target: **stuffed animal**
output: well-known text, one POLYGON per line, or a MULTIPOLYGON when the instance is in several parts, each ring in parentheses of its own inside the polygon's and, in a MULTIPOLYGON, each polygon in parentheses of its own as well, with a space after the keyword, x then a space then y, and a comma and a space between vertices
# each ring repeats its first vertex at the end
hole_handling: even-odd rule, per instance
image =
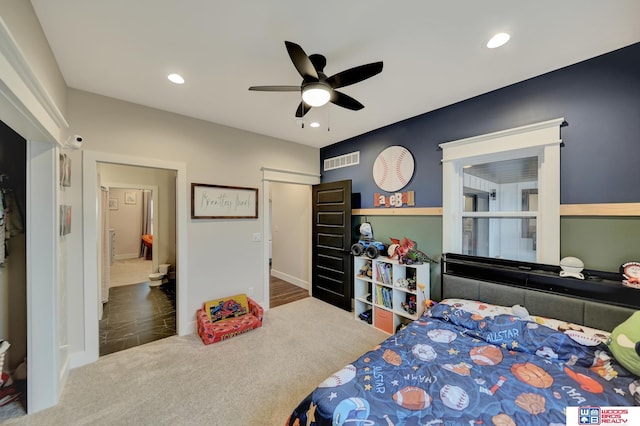
POLYGON ((627 370, 637 376, 640 376, 640 311, 636 311, 632 316, 614 328, 607 343, 616 360, 627 370))
POLYGON ((527 309, 524 307, 520 305, 513 305, 512 310, 513 314, 523 320, 528 321, 530 320, 530 315, 527 309))

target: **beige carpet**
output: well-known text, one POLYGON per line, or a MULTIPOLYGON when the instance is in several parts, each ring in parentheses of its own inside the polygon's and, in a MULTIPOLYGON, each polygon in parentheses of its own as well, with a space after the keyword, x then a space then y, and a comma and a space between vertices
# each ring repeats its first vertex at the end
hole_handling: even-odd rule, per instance
POLYGON ((269 310, 265 315, 263 327, 227 341, 205 346, 196 335, 173 337, 102 357, 97 363, 72 370, 59 404, 52 408, 17 419, 9 420, 6 424, 46 425, 283 425, 292 409, 322 380, 386 338, 385 334, 355 319, 352 314, 311 297, 269 310))

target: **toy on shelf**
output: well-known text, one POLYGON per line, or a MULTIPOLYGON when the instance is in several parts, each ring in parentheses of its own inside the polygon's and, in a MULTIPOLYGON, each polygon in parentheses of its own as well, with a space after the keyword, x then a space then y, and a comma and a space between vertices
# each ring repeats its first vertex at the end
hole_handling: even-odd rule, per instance
POLYGON ((560 264, 561 270, 559 273, 559 277, 571 277, 579 279, 584 280, 584 275, 581 273, 584 268, 584 263, 579 259, 575 257, 569 256, 561 259, 560 264))
POLYGON ((364 222, 359 227, 360 236, 358 242, 353 244, 351 247, 351 252, 355 257, 364 254, 371 259, 377 258, 380 254, 384 252, 386 248, 382 242, 374 240, 371 224, 368 222, 364 222))
POLYGON ((627 262, 621 265, 620 270, 624 278, 625 278, 622 282, 623 285, 633 288, 640 289, 640 262, 627 262))
POLYGON ((398 259, 399 263, 411 265, 412 264, 420 264, 428 262, 431 263, 437 263, 437 262, 421 251, 417 249, 417 243, 409 238, 405 237, 401 240, 390 238, 392 243, 389 247, 388 252, 390 259, 398 259))
POLYGON ((372 324, 372 309, 367 309, 369 310, 364 311, 359 314, 359 318, 363 321, 367 322, 368 324, 372 324))
POLYGON ((372 277, 372 266, 370 261, 367 261, 360 269, 358 273, 358 277, 363 277, 371 279, 372 277))
POLYGON ((416 303, 416 296, 411 294, 407 294, 406 301, 402 303, 401 304, 402 309, 406 312, 411 315, 415 315, 416 311, 417 304, 416 303))
POLYGON ((396 281, 396 287, 403 288, 409 291, 415 291, 416 289, 416 283, 415 278, 401 278, 396 281))

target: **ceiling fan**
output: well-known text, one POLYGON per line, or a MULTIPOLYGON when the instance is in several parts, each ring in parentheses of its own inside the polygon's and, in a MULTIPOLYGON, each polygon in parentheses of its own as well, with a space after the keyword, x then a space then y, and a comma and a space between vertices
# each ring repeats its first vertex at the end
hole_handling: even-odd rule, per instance
POLYGON ((330 102, 341 107, 353 110, 360 110, 365 106, 355 99, 334 89, 354 84, 369 78, 381 72, 383 67, 383 62, 376 62, 351 68, 328 77, 323 71, 326 64, 326 59, 323 55, 315 54, 308 56, 298 44, 288 41, 284 41, 287 51, 293 63, 303 80, 300 86, 288 85, 256 86, 248 87, 253 91, 290 92, 301 91, 302 99, 296 111, 296 117, 302 117, 313 107, 318 107, 330 102))

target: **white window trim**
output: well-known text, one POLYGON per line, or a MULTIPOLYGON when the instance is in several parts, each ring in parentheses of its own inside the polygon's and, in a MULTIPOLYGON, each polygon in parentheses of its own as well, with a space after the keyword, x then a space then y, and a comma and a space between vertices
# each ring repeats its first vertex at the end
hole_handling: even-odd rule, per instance
POLYGON ((463 166, 508 160, 517 158, 537 156, 539 165, 538 176, 539 196, 538 200, 536 261, 540 263, 558 265, 560 258, 560 145, 562 141, 560 137, 560 127, 565 121, 563 117, 548 121, 440 144, 443 154, 442 162, 443 172, 443 252, 462 253, 463 173, 463 166))

